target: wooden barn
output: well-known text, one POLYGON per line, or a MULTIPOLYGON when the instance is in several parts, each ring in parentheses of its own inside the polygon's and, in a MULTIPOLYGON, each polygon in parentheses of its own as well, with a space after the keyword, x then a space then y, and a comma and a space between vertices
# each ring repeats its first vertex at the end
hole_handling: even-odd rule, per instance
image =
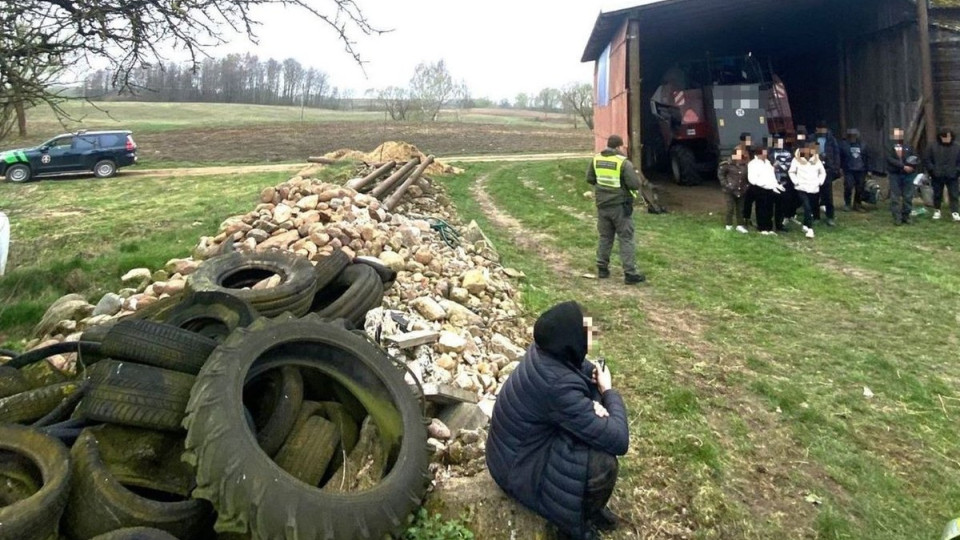
POLYGON ((601 150, 609 133, 621 134, 627 142, 635 164, 642 155, 644 167, 663 164, 667 144, 649 103, 667 71, 679 62, 736 55, 754 55, 765 60, 787 88, 794 124, 813 127, 819 119, 825 119, 840 137, 847 128, 860 128, 866 142, 875 148, 886 144, 892 127, 925 126, 923 112, 934 115, 936 126, 960 127, 960 0, 933 0, 928 10, 920 10, 915 0, 790 0, 662 0, 599 15, 581 60, 595 63, 595 147, 601 150), (924 59, 929 63, 933 97, 930 111, 924 111, 924 59), (928 11, 929 33, 922 32, 917 20, 928 11), (920 44, 926 39, 932 53, 925 58, 920 44))

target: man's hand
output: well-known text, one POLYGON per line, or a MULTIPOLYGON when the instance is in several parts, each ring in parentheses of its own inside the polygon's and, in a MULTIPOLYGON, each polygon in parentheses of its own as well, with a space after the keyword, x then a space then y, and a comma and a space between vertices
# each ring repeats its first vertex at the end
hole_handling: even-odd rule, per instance
POLYGON ((610 370, 605 364, 604 366, 595 368, 593 376, 593 380, 597 385, 601 393, 604 393, 612 387, 612 380, 610 370))
POLYGON ((595 413, 598 417, 603 418, 609 417, 609 413, 607 410, 600 402, 594 401, 594 409, 595 413))

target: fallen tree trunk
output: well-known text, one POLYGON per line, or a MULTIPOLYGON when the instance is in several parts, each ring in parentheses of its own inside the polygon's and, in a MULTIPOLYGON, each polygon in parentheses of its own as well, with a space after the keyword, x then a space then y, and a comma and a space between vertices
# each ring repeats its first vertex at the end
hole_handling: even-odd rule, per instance
POLYGON ((378 199, 382 199, 390 191, 397 185, 399 185, 410 173, 419 162, 419 157, 415 157, 392 175, 380 183, 372 190, 371 195, 378 199))
POLYGON ((391 171, 396 165, 396 161, 389 161, 370 173, 366 176, 360 179, 355 179, 350 181, 345 184, 345 187, 352 189, 358 192, 367 187, 367 186, 391 171))
POLYGON ((400 201, 409 187, 418 181, 428 167, 434 162, 435 157, 431 154, 417 169, 413 174, 408 177, 384 203, 384 206, 387 211, 392 211, 400 201))

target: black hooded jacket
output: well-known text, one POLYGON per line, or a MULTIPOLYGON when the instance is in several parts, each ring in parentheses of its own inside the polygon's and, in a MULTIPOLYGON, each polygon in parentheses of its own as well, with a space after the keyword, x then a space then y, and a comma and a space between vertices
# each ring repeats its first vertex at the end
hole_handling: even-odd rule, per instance
POLYGON ((855 136, 853 141, 846 139, 841 144, 841 157, 842 167, 845 172, 866 172, 869 168, 868 150, 865 143, 861 139, 859 130, 850 130, 855 136))
POLYGON ((534 328, 535 343, 530 346, 523 360, 501 389, 494 408, 486 450, 486 461, 492 477, 506 493, 573 536, 582 533, 584 525, 583 502, 586 487, 588 454, 591 449, 615 455, 625 455, 628 445, 628 429, 625 406, 620 395, 612 389, 600 395, 589 374, 593 372, 593 365, 585 360, 587 341, 580 307, 574 301, 553 306, 538 319, 534 328), (610 414, 606 419, 596 415, 593 400, 599 400, 610 414))
POLYGON ((950 132, 952 136, 950 144, 943 144, 937 136, 937 142, 926 150, 925 161, 926 170, 932 176, 936 178, 955 179, 960 175, 960 146, 956 142, 952 130, 950 132))

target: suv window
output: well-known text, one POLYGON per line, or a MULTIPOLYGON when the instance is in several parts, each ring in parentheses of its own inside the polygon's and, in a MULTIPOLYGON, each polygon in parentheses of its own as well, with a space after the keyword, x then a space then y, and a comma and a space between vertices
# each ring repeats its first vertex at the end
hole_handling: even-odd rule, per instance
POLYGON ((74 150, 79 151, 86 151, 94 149, 96 146, 96 137, 82 137, 76 137, 74 141, 74 150))
POLYGON ((126 136, 123 134, 104 134, 99 136, 99 143, 101 148, 107 148, 124 147, 126 142, 126 136))
POLYGON ((72 147, 73 141, 73 136, 68 136, 55 139, 49 143, 50 149, 64 150, 68 150, 72 147))

